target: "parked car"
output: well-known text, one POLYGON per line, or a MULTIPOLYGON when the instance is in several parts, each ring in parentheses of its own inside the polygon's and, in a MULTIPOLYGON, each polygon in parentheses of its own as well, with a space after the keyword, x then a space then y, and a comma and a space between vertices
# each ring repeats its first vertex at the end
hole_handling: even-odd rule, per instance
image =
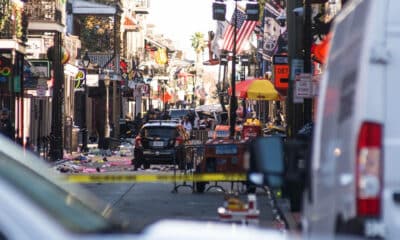
POLYGON ((182 168, 184 167, 185 159, 185 143, 189 140, 189 136, 179 121, 167 120, 155 120, 148 123, 144 124, 135 140, 134 157, 135 170, 143 164, 144 168, 148 169, 151 164, 178 164, 182 168))
POLYGON ((128 224, 123 220, 118 219, 115 213, 109 205, 105 204, 85 190, 77 186, 61 181, 61 175, 51 170, 50 166, 33 154, 23 149, 0 134, 0 192, 0 233, 1 239, 109 239, 129 239, 136 238, 128 224))

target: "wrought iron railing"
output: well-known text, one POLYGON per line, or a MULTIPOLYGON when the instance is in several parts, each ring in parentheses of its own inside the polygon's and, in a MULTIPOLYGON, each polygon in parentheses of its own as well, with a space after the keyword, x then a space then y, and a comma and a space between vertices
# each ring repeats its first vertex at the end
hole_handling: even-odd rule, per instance
POLYGON ((135 7, 142 8, 148 8, 149 6, 149 1, 147 0, 136 0, 134 1, 135 7))
POLYGON ((0 33, 0 39, 10 39, 14 38, 14 29, 12 25, 10 24, 5 24, 1 30, 0 33))
POLYGON ((26 42, 26 34, 27 20, 24 13, 22 6, 14 2, 7 0, 0 0, 0 39, 19 39, 26 42))
POLYGON ((56 0, 31 0, 25 3, 25 5, 26 12, 30 21, 48 21, 57 23, 61 23, 62 18, 62 14, 61 11, 56 8, 56 0))

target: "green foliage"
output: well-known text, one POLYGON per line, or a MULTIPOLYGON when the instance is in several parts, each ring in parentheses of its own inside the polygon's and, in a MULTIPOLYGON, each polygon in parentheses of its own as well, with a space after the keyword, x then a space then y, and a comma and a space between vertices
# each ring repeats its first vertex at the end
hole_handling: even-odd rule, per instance
POLYGON ((92 16, 83 16, 79 18, 80 23, 81 25, 80 38, 82 42, 82 49, 86 49, 91 52, 96 51, 104 52, 105 51, 109 51, 113 49, 114 42, 113 33, 113 18, 105 16, 96 16, 90 15, 92 16))
POLYGON ((200 32, 195 32, 193 36, 192 34, 191 41, 191 45, 197 54, 199 54, 203 52, 206 45, 204 37, 204 34, 200 32))

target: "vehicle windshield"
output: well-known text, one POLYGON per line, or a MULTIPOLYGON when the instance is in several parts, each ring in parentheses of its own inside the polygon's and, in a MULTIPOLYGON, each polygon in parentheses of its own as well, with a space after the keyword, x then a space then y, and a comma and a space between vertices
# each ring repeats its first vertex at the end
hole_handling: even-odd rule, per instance
MULTIPOLYGON (((94 207, 100 202, 92 202, 93 206, 89 207, 89 202, 82 202, 84 192, 74 191, 72 186, 68 191, 46 178, 42 176, 36 171, 10 157, 2 152, 0 152, 0 181, 4 181, 21 192, 57 222, 71 231, 80 233, 103 232, 122 229, 122 225, 118 226, 110 219, 111 215, 111 211, 102 213, 94 207), (80 194, 79 198, 74 194, 80 194)), ((89 196, 86 200, 90 200, 89 196)))
POLYGON ((147 138, 171 138, 175 137, 176 133, 176 129, 173 127, 145 127, 143 131, 143 136, 147 138))
POLYGON ((181 109, 177 110, 179 109, 175 110, 172 110, 170 111, 170 115, 171 119, 180 119, 187 115, 189 112, 189 110, 183 110, 185 109, 179 110, 181 109))

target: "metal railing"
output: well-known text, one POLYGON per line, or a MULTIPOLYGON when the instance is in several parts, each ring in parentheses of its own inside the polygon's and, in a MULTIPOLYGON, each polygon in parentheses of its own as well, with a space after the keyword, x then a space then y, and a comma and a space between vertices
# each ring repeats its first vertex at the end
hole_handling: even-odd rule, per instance
POLYGON ((26 13, 30 21, 48 21, 52 22, 61 23, 62 19, 62 15, 61 11, 56 8, 56 1, 54 0, 31 0, 26 3, 25 2, 25 7, 26 13))

